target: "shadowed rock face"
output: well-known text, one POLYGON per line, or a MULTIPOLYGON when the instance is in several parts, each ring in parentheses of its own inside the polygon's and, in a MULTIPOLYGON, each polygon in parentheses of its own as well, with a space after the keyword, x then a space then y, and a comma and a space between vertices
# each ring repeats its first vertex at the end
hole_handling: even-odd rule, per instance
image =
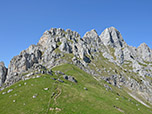
POLYGON ((26 72, 24 71, 26 71, 34 65, 34 63, 39 63, 39 62, 41 59, 42 54, 41 51, 40 51, 38 46, 32 45, 26 50, 23 50, 20 54, 14 57, 13 58, 10 63, 8 69, 8 75, 7 77, 8 79, 16 73, 26 72))
POLYGON ((7 69, 2 61, 1 63, 0 61, 0 88, 4 82, 5 82, 7 73, 7 69))
POLYGON ((145 76, 152 77, 152 51, 145 43, 141 44, 138 48, 127 45, 120 33, 116 28, 112 27, 104 29, 100 36, 97 33, 94 29, 87 32, 82 39, 78 33, 69 29, 65 30, 60 28, 52 28, 44 32, 37 45, 31 45, 28 49, 24 50, 18 55, 12 58, 8 68, 8 72, 3 63, 0 64, 0 86, 5 82, 10 83, 9 85, 14 84, 12 83, 17 82, 13 80, 19 80, 22 78, 17 78, 24 73, 36 70, 33 66, 37 65, 40 66, 44 66, 44 68, 48 69, 61 64, 68 63, 73 64, 77 66, 93 76, 97 79, 102 79, 113 85, 119 87, 124 86, 132 91, 136 91, 137 93, 142 91, 142 97, 148 101, 148 102, 152 103, 152 90, 151 81, 146 78, 145 76), (102 67, 107 63, 116 65, 114 67, 118 67, 122 70, 117 73, 115 68, 108 70, 102 67), (103 72, 108 74, 105 77, 103 74, 103 72), (110 74, 110 70, 115 72, 111 73, 110 74), (100 63, 101 61, 105 61, 101 64, 100 63))

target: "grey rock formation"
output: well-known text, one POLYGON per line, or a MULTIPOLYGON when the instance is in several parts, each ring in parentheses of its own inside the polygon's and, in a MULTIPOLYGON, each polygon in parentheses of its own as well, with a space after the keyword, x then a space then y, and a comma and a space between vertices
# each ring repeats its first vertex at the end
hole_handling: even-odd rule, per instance
MULTIPOLYGON (((124 54, 122 49, 126 47, 127 45, 123 38, 122 37, 120 33, 116 28, 112 27, 105 29, 101 34, 100 36, 101 40, 106 47, 108 48, 108 52, 112 54, 113 54, 114 58, 114 60, 115 58, 117 62, 121 64, 124 62, 124 54)), ((112 61, 112 59, 109 60, 112 61)))
POLYGON ((17 72, 18 73, 24 72, 26 71, 34 65, 34 63, 39 63, 41 59, 42 53, 39 49, 39 47, 35 45, 31 45, 27 50, 23 50, 20 54, 14 57, 13 58, 10 62, 8 69, 8 74, 7 79, 8 79, 12 76, 17 72))
POLYGON ((105 44, 103 45, 114 47, 120 48, 125 46, 126 43, 125 42, 120 33, 116 28, 112 27, 108 28, 107 28, 103 31, 105 32, 102 32, 101 36, 100 34, 101 41, 105 44))
MULTIPOLYGON (((3 63, 0 64, 0 86, 5 82, 7 87, 8 86, 22 79, 27 79, 27 77, 23 76, 24 73, 29 74, 31 73, 36 74, 41 74, 39 73, 53 75, 52 71, 47 69, 51 69, 51 68, 61 64, 73 64, 77 66, 81 69, 93 76, 97 80, 104 80, 108 83, 119 88, 127 87, 130 91, 134 91, 138 94, 139 92, 141 96, 150 103, 152 103, 152 87, 151 82, 148 78, 152 78, 152 51, 145 43, 141 44, 138 48, 127 45, 119 31, 115 27, 111 27, 106 29, 102 32, 100 37, 94 29, 87 32, 82 39, 78 33, 69 29, 65 30, 58 28, 52 28, 44 32, 37 45, 31 45, 28 49, 24 50, 18 55, 13 58, 10 63, 8 68, 8 72, 3 63)), ((77 81, 73 76, 67 76, 63 73, 58 71, 54 73, 59 77, 62 75, 64 79, 71 81, 76 83, 77 81)), ((104 87, 111 90, 111 88, 105 84, 104 87)), ((60 82, 64 82, 62 79, 57 79, 60 82)), ((51 79, 56 80, 56 78, 51 79)))
POLYGON ((2 61, 1 63, 0 61, 0 88, 4 82, 5 82, 7 73, 7 69, 2 61))
POLYGON ((126 44, 122 37, 120 33, 116 28, 112 27, 108 28, 107 28, 103 31, 105 32, 102 32, 101 36, 100 34, 101 41, 105 44, 103 45, 114 47, 124 47, 125 43, 126 44))
POLYGON ((67 43, 67 39, 62 39, 61 42, 62 42, 60 46, 59 47, 60 51, 67 53, 72 53, 72 49, 68 42, 67 43))
POLYGON ((63 75, 63 78, 72 82, 77 83, 77 81, 74 77, 65 75, 63 75))
POLYGON ((152 62, 152 50, 146 45, 148 44, 143 43, 137 48, 137 52, 139 56, 138 57, 143 59, 145 61, 152 62))
POLYGON ((64 81, 60 79, 57 80, 62 83, 64 82, 64 81))

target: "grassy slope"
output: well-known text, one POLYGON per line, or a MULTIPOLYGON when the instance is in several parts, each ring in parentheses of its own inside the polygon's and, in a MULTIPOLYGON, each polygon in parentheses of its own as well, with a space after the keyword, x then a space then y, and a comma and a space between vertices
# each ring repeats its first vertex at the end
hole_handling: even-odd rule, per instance
POLYGON ((146 108, 146 107, 134 100, 130 97, 123 91, 112 86, 113 90, 114 91, 107 91, 103 86, 105 82, 100 83, 96 81, 93 77, 89 75, 75 66, 73 65, 66 64, 64 65, 53 68, 53 71, 59 70, 65 73, 65 74, 74 76, 78 81, 78 83, 77 84, 61 79, 65 81, 64 83, 63 83, 50 79, 50 77, 54 77, 56 78, 61 77, 55 75, 51 76, 47 75, 44 75, 39 78, 26 80, 26 81, 21 81, 6 89, 1 92, 0 93, 0 114, 56 114, 110 114, 119 114, 124 113, 120 111, 124 111, 127 114, 136 114, 134 113, 143 114, 149 114, 151 109, 146 108), (15 89, 11 92, 3 95, 1 93, 6 91, 11 88, 15 89), (51 108, 59 108, 60 110, 61 111, 52 110, 54 111, 48 110, 51 108), (38 94, 36 98, 34 100, 32 97, 34 94, 38 94), (47 87, 50 90, 46 91, 43 89, 47 87), (84 86, 85 87, 89 90, 84 90, 84 86), (119 97, 117 94, 118 92, 120 95, 119 97), (128 99, 132 99, 129 102, 128 99), (14 99, 17 102, 13 102, 14 99), (140 104, 137 107, 136 104, 140 104), (28 84, 24 85, 25 82, 28 84), (116 106, 117 108, 113 107, 116 106), (21 86, 18 85, 21 84, 21 86))

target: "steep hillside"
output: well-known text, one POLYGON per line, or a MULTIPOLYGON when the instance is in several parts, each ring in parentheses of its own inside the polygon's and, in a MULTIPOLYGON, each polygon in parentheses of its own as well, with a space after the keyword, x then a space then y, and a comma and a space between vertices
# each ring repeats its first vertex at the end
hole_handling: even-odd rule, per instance
POLYGON ((116 87, 113 87, 105 82, 104 81, 100 82, 96 81, 93 77, 81 70, 77 67, 73 65, 69 64, 65 64, 51 69, 53 70, 52 74, 54 75, 39 74, 31 76, 30 79, 24 81, 20 81, 8 88, 7 88, 0 92, 0 110, 1 114, 56 114, 54 113, 63 114, 122 114, 120 113, 133 114, 137 113, 140 114, 146 114, 151 113, 152 109, 146 107, 132 98, 128 95, 127 95, 125 91, 116 87), (77 82, 74 82, 64 79, 64 75, 73 76, 77 82))
POLYGON ((56 113, 54 108, 60 107, 60 109, 57 108, 58 113, 62 113, 62 109, 66 113, 72 113, 76 112, 80 113, 101 113, 102 110, 105 113, 138 113, 151 113, 150 110, 152 103, 152 51, 145 43, 141 44, 138 48, 130 46, 126 43, 121 34, 116 28, 111 27, 104 30, 99 37, 95 30, 92 30, 86 33, 83 38, 76 32, 69 29, 65 30, 60 28, 52 28, 44 32, 37 45, 32 45, 18 55, 13 57, 7 69, 2 61, 0 64, 0 89, 2 94, 0 95, 3 109, 7 106, 5 101, 9 100, 7 103, 11 102, 10 105, 16 113, 17 110, 13 107, 19 108, 18 111, 25 110, 21 105, 17 106, 18 101, 14 99, 16 104, 12 106, 13 103, 10 99, 18 96, 14 93, 15 97, 10 97, 10 94, 18 91, 21 95, 17 97, 20 102, 29 99, 24 105, 28 103, 27 107, 25 106, 30 112, 24 112, 27 113, 41 113, 48 113, 44 111, 56 113), (11 88, 15 88, 11 93, 4 93, 11 88), (42 76, 39 78, 35 77, 36 79, 30 78, 38 75, 42 76), (18 84, 24 85, 27 80, 27 86, 19 86, 18 84), (54 72, 59 69, 61 72, 54 72), (65 76, 62 72, 63 72, 68 74, 65 76), (59 80, 60 75, 64 75, 59 80), (36 100, 31 98, 36 96, 36 100), (136 99, 130 101, 129 98, 136 99), (58 103, 56 103, 56 99, 58 99, 58 103), (49 78, 54 77, 52 80, 49 78), (45 87, 46 91, 43 91, 45 87))

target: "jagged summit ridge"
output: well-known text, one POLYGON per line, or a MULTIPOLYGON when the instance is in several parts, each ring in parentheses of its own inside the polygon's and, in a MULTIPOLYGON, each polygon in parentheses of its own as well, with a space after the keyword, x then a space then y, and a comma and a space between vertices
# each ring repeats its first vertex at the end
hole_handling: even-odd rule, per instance
MULTIPOLYGON (((130 89, 135 89, 137 92, 141 90, 144 91, 143 97, 151 102, 152 102, 152 95, 149 93, 152 92, 152 88, 149 81, 144 78, 147 76, 152 77, 152 67, 151 69, 152 61, 152 51, 146 44, 142 44, 137 48, 127 45, 122 36, 120 32, 114 27, 111 27, 106 29, 102 32, 100 37, 94 29, 90 31, 86 32, 82 39, 78 33, 69 29, 65 30, 60 28, 52 28, 44 32, 37 45, 31 45, 28 49, 24 50, 18 55, 14 57, 11 61, 9 65, 8 70, 1 64, 0 71, 1 72, 0 76, 1 86, 4 82, 6 87, 20 80, 24 77, 23 74, 29 73, 33 71, 35 67, 33 66, 41 66, 42 68, 49 69, 55 66, 66 63, 73 64, 77 66, 98 79, 98 80, 103 79, 107 81, 112 79, 114 82, 110 83, 118 87, 123 86, 127 87, 130 89), (116 73, 117 69, 111 68, 111 70, 116 71, 109 74, 110 70, 106 70, 103 66, 108 63, 116 65, 114 67, 119 67, 122 71, 117 72, 116 73), (136 80, 129 77, 129 75, 133 76, 129 73, 136 74, 135 76, 142 77, 143 83, 141 84, 136 80), (110 77, 109 79, 105 79, 104 72, 106 72, 106 75, 110 77), (120 83, 123 78, 123 84, 121 85, 120 83), (99 64, 101 60, 104 63, 99 64), (140 86, 147 89, 141 89, 140 86), (116 76, 111 77, 114 73, 116 76), (127 75, 128 77, 124 77, 127 75), (117 80, 114 79, 117 78, 117 80)), ((39 71, 34 71, 39 73, 39 71)))
POLYGON ((25 71, 29 68, 35 63, 43 62, 45 63, 51 60, 55 50, 58 48, 61 52, 68 53, 73 53, 75 57, 80 58, 86 62, 90 61, 88 57, 85 55, 88 55, 92 57, 96 54, 93 53, 100 52, 104 52, 104 57, 109 59, 110 61, 114 61, 114 60, 119 63, 123 63, 123 61, 127 60, 132 61, 137 60, 143 61, 139 59, 141 58, 140 57, 144 59, 144 61, 151 61, 151 54, 152 52, 150 48, 145 44, 141 44, 137 49, 132 47, 128 46, 117 29, 113 27, 109 27, 111 28, 106 28, 101 34, 99 37, 97 33, 94 29, 86 33, 82 39, 79 34, 76 32, 69 29, 65 30, 60 28, 52 28, 49 30, 45 31, 43 35, 40 39, 38 43, 38 45, 31 45, 28 49, 21 52, 20 55, 16 56, 12 59, 8 68, 8 75, 12 75, 15 72, 20 72, 25 71), (113 47, 114 51, 112 56, 110 51, 109 51, 113 47))
POLYGON ((68 40, 72 40, 71 39, 80 37, 80 36, 77 32, 73 31, 72 31, 69 29, 65 30, 60 28, 52 28, 49 30, 45 31, 43 35, 40 39, 38 43, 39 44, 43 46, 47 45, 47 43, 51 42, 55 43, 53 42, 60 42, 60 40, 64 37, 66 37, 68 40))

